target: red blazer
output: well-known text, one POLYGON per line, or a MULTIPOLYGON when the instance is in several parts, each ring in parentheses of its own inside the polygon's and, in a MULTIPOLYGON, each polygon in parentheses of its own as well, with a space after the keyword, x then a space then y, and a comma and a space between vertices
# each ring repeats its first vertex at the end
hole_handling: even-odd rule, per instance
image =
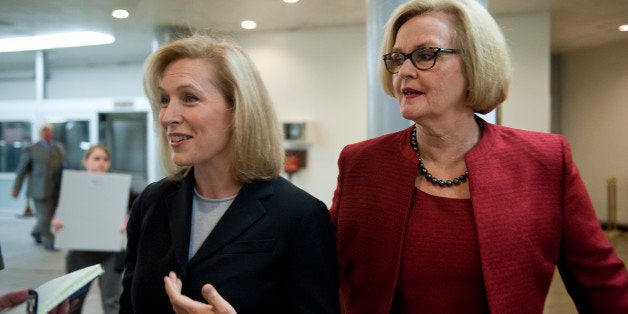
MULTIPOLYGON (((580 312, 609 313, 628 313, 628 273, 601 229, 591 202, 572 157, 568 142, 560 135, 523 131, 483 122, 484 132, 480 142, 464 156, 469 174, 469 186, 474 213, 487 296, 491 313, 541 313, 557 265, 568 291, 580 312)), ((398 279, 404 235, 417 169, 418 158, 410 145, 411 128, 344 147, 339 158, 339 175, 331 212, 336 229, 342 301, 346 313, 389 313, 398 279)))

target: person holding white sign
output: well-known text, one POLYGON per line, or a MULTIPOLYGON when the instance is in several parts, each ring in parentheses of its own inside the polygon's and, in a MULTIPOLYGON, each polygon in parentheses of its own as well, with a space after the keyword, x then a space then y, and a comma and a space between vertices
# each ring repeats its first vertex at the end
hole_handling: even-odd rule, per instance
MULTIPOLYGON (((119 299, 122 287, 121 285, 122 269, 121 264, 123 251, 111 252, 103 251, 69 250, 66 256, 66 272, 71 272, 95 264, 101 264, 105 271, 98 280, 101 294, 102 307, 105 314, 119 313, 119 299)), ((87 172, 100 173, 108 172, 111 164, 110 159, 110 154, 106 147, 102 145, 92 145, 86 152, 82 160, 83 165, 87 172)), ((80 301, 71 309, 71 313, 80 313, 82 309, 90 285, 78 298, 80 301)), ((55 217, 52 223, 53 230, 56 232, 63 228, 63 223, 59 218, 55 217)))

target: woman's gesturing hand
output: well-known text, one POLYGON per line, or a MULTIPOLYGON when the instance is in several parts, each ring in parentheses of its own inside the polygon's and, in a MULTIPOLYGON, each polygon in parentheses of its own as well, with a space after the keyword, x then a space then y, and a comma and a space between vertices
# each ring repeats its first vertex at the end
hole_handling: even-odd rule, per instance
POLYGON ((206 283, 202 288, 202 294, 209 304, 196 301, 186 296, 181 294, 182 282, 172 270, 168 276, 164 276, 165 288, 174 310, 177 313, 204 314, 236 314, 235 310, 227 301, 223 299, 212 285, 206 283))

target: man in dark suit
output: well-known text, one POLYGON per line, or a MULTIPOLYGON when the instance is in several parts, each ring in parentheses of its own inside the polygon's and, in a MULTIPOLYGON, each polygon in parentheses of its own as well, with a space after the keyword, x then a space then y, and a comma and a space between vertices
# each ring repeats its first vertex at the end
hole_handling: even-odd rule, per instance
POLYGON ((54 237, 50 229, 53 216, 58 202, 60 190, 62 170, 66 161, 65 151, 60 143, 53 141, 53 129, 51 124, 44 124, 40 130, 40 141, 25 148, 22 153, 20 161, 16 170, 16 176, 13 187, 12 195, 15 199, 19 194, 24 179, 28 176, 27 196, 33 199, 35 205, 37 222, 32 231, 31 234, 37 243, 42 243, 47 250, 54 250, 54 237))

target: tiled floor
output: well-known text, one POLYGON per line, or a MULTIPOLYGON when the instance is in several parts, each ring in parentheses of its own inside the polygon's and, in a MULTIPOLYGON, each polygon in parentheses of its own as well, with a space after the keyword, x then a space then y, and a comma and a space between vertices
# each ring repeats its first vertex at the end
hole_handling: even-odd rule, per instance
MULTIPOLYGON (((65 252, 61 251, 49 252, 34 244, 29 234, 34 222, 34 218, 19 218, 13 213, 0 212, 0 242, 6 268, 0 272, 0 294, 28 287, 36 287, 53 278, 64 274, 64 262, 65 252)), ((561 281, 557 271, 547 299, 544 313, 568 314, 577 312, 561 281)), ((88 296, 83 313, 94 314, 102 313, 98 288, 98 284, 93 284, 88 296)), ((628 261, 628 234, 612 237, 617 252, 624 261, 628 261)))

